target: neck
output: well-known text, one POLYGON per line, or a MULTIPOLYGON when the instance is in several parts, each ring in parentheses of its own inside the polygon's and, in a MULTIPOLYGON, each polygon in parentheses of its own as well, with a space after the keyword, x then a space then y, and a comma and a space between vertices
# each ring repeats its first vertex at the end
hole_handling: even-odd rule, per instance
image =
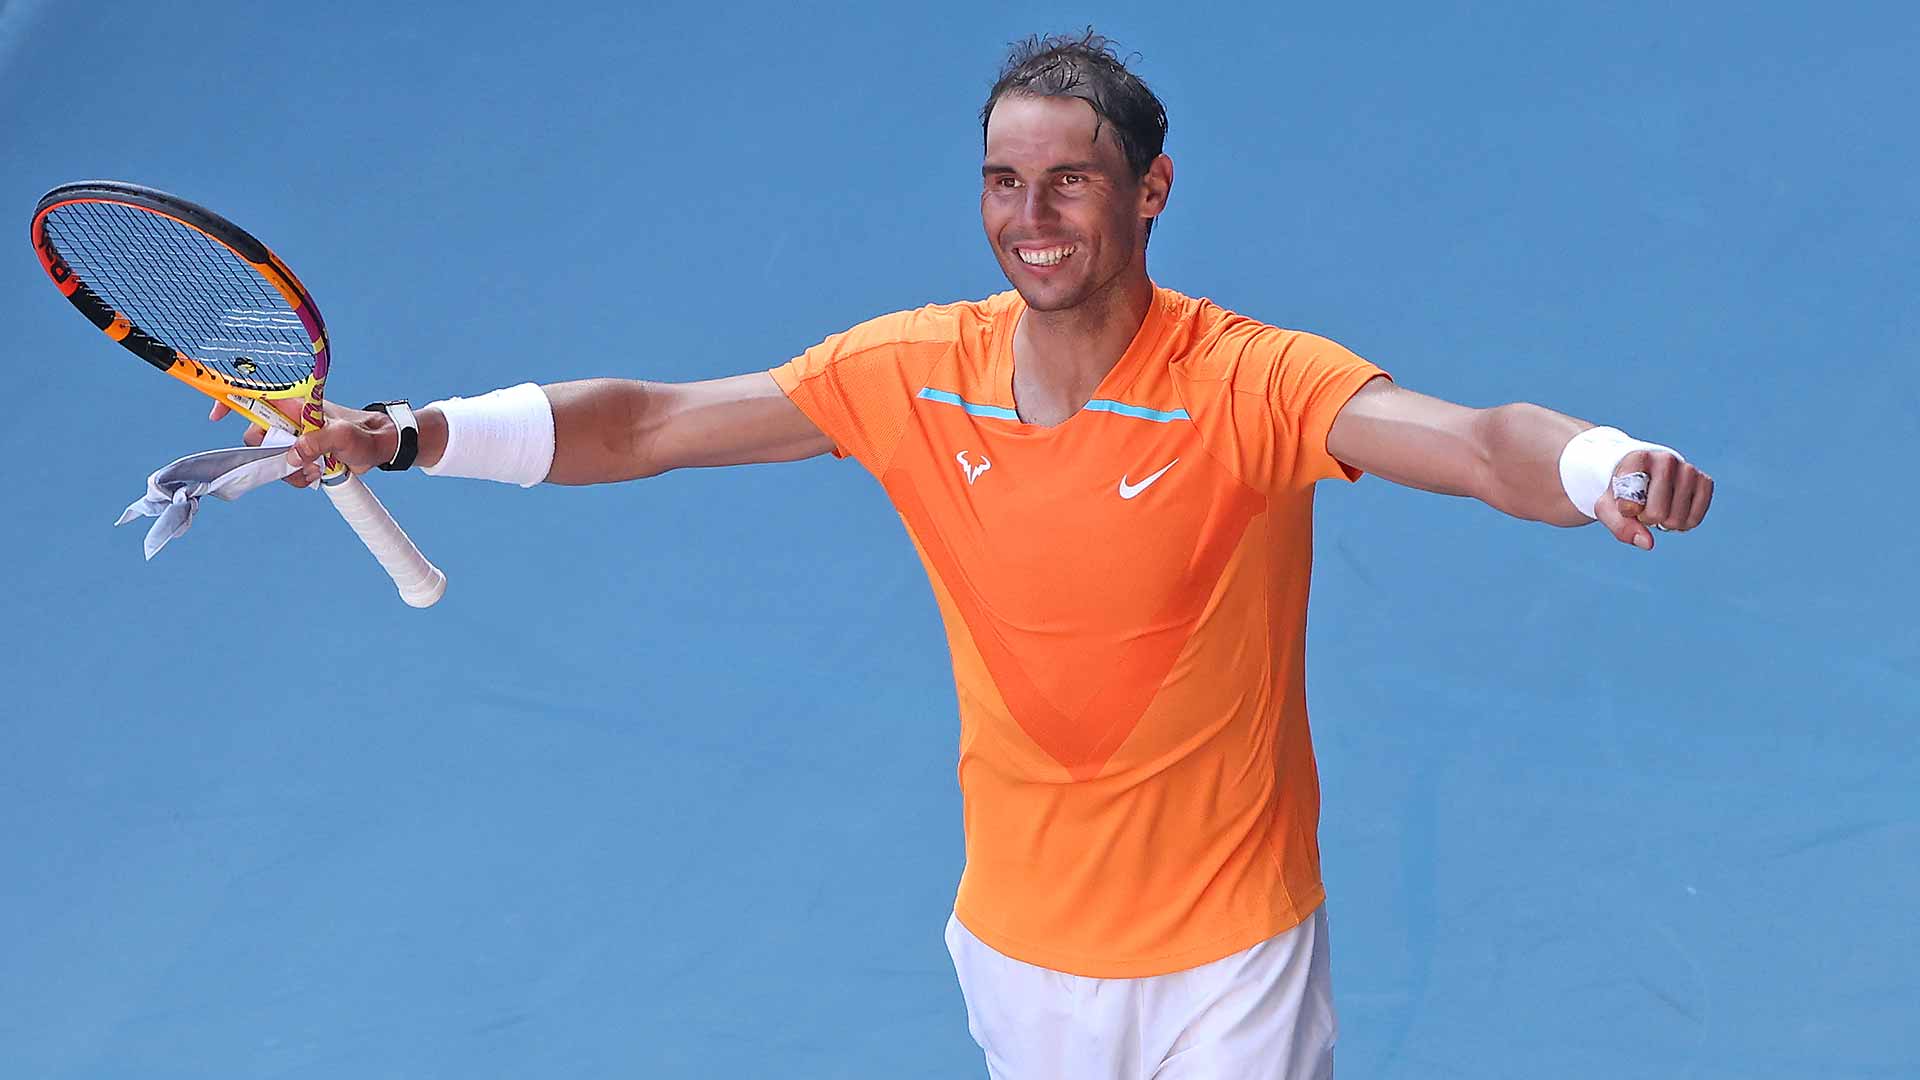
POLYGON ((1024 422, 1043 424, 1059 423, 1079 410, 1122 357, 1144 321, 1151 306, 1154 289, 1150 280, 1143 272, 1098 293, 1070 309, 1043 312, 1027 308, 1014 332, 1014 386, 1017 410, 1024 422))

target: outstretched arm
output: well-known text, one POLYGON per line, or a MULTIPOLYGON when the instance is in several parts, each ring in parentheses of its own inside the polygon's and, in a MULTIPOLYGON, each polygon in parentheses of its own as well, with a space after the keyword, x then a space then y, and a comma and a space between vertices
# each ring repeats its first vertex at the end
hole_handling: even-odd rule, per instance
MULTIPOLYGON (((702 382, 675 384, 606 378, 553 384, 542 387, 552 409, 554 447, 546 482, 577 485, 645 478, 678 468, 799 460, 832 450, 832 442, 789 400, 769 374, 761 372, 702 382)), ((342 408, 328 402, 326 426, 299 438, 291 452, 308 466, 288 479, 302 487, 318 478, 318 457, 330 453, 358 473, 393 459, 398 437, 394 423, 385 413, 342 408)), ((419 430, 418 466, 438 465, 447 443, 446 420, 437 408, 417 410, 419 430)), ((258 442, 259 429, 252 430, 247 441, 258 442)))
MULTIPOLYGON (((1328 434, 1328 451, 1340 461, 1403 485, 1436 492, 1476 498, 1512 516, 1563 526, 1585 525, 1591 517, 1572 504, 1561 481, 1561 457, 1571 440, 1594 425, 1533 404, 1514 404, 1475 410, 1408 390, 1378 378, 1357 392, 1340 413, 1328 434)), ((1654 545, 1647 526, 1658 525, 1677 532, 1698 526, 1708 511, 1714 487, 1711 478, 1672 454, 1637 451, 1620 460, 1613 473, 1647 472, 1650 478, 1646 505, 1606 497, 1590 508, 1620 541, 1648 549, 1654 545)))
POLYGON ((555 425, 555 458, 546 482, 562 484, 590 484, 648 477, 674 469, 800 460, 832 450, 833 443, 785 396, 770 374, 761 372, 708 381, 677 384, 601 379, 547 385, 544 389, 553 406, 555 425))

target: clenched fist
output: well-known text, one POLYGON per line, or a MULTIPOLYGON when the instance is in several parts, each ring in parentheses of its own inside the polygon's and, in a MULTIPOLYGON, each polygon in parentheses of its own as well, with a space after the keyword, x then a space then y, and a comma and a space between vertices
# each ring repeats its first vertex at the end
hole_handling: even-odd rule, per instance
POLYGON ((1677 532, 1691 530, 1701 524, 1711 505, 1714 487, 1712 477, 1672 454, 1641 450, 1626 455, 1615 468, 1615 479, 1639 472, 1647 476, 1645 503, 1619 497, 1614 490, 1602 496, 1594 507, 1596 517, 1621 541, 1649 551, 1655 546, 1650 527, 1677 532))

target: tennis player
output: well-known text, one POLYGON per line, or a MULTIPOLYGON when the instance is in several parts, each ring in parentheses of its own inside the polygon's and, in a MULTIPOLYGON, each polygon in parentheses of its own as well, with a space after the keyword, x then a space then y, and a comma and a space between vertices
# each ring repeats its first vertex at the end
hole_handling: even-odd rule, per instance
POLYGON ((1566 527, 1598 519, 1619 541, 1652 551, 1652 528, 1689 531, 1707 515, 1714 483, 1675 451, 1530 404, 1471 409, 1399 387, 1374 365, 1321 336, 1273 326, 1155 284, 1146 270, 1148 236, 1174 185, 1163 106, 1099 36, 1032 39, 1014 48, 983 109, 982 224, 1011 292, 884 315, 829 338, 772 370, 682 386, 615 379, 513 387, 474 398, 343 411, 293 448, 308 484, 324 451, 357 468, 422 466, 429 474, 566 485, 626 481, 687 467, 795 460, 826 453, 855 459, 883 484, 923 558, 950 642, 958 698, 966 863, 946 936, 975 1036, 996 1079, 1328 1077, 1336 1034, 1317 836, 1319 794, 1302 678, 1315 483, 1373 473, 1405 486, 1478 499, 1511 516, 1566 527))

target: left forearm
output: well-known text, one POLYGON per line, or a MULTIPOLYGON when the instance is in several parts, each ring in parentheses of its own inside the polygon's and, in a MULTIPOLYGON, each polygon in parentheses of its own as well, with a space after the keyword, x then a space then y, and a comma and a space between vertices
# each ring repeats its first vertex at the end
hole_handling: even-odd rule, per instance
POLYGON ((1562 483, 1559 466, 1561 453, 1575 436, 1594 425, 1533 404, 1517 403, 1478 411, 1474 421, 1474 437, 1481 450, 1482 473, 1476 497, 1511 516, 1562 526, 1582 526, 1592 520, 1570 503, 1562 483))

